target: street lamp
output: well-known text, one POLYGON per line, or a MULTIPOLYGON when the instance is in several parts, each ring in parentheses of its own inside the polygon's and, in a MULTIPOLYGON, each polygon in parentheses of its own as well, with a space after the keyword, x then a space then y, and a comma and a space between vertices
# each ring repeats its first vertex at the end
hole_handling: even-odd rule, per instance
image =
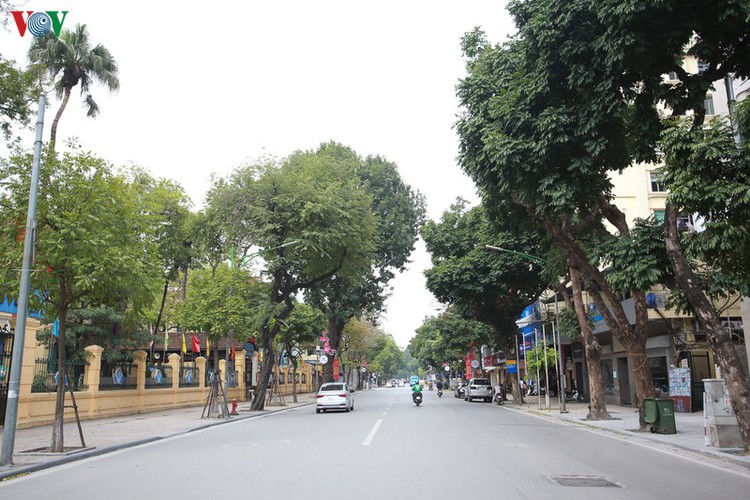
MULTIPOLYGON (((557 351, 556 355, 558 371, 558 382, 559 386, 558 395, 560 406, 560 413, 567 413, 565 397, 566 380, 562 359, 562 348, 559 330, 555 336, 555 330, 559 328, 558 319, 557 291, 555 291, 555 319, 553 325, 553 343, 556 343, 557 351)), ((499 252, 514 254, 527 259, 535 263, 543 265, 547 263, 546 259, 526 253, 504 248, 491 245, 484 245, 487 249, 499 252)), ((546 361, 546 335, 545 338, 545 363, 546 361)), ((523 353, 526 354, 526 349, 523 353)))

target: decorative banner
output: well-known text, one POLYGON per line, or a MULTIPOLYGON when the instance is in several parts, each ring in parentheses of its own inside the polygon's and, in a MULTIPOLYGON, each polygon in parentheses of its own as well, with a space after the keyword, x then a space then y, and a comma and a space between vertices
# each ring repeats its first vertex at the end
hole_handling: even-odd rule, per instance
POLYGON ((334 359, 333 366, 333 377, 334 381, 338 381, 340 376, 340 360, 338 359, 334 359))
POLYGON ((199 340, 195 334, 193 334, 192 337, 192 352, 195 353, 200 353, 201 349, 199 340))

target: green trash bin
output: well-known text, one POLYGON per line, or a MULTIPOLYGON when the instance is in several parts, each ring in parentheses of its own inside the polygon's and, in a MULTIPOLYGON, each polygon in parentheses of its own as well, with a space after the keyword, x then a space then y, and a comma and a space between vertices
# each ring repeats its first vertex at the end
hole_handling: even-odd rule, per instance
POLYGON ((651 432, 656 432, 664 434, 676 434, 676 428, 674 408, 674 401, 670 398, 656 398, 654 401, 656 408, 657 418, 655 423, 651 427, 651 432))
POLYGON ((658 415, 656 400, 653 398, 645 398, 643 407, 644 417, 645 422, 648 423, 650 428, 653 429, 653 426, 657 424, 659 413, 658 415))

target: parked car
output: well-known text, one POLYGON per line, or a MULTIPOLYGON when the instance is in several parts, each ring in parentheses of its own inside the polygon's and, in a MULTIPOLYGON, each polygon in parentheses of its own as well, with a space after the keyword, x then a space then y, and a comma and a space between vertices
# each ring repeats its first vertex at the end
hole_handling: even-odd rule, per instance
POLYGON ((316 397, 316 413, 324 412, 328 410, 341 410, 348 412, 354 410, 354 391, 348 387, 346 383, 337 382, 323 384, 318 391, 316 397))
POLYGON ((467 384, 467 382, 463 381, 461 381, 456 384, 454 391, 454 397, 459 398, 463 398, 465 394, 465 388, 467 384))
POLYGON ((474 399, 482 399, 486 402, 491 402, 493 394, 493 390, 489 380, 487 379, 476 378, 470 380, 465 388, 464 399, 466 401, 471 401, 474 399))

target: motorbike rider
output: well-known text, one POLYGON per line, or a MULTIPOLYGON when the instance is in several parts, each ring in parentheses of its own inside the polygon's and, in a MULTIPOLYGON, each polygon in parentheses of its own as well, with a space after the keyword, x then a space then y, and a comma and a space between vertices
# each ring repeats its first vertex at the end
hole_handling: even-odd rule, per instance
POLYGON ((443 385, 442 381, 437 381, 436 386, 437 390, 440 391, 443 389, 443 385))
POLYGON ((422 390, 422 386, 418 380, 412 387, 412 398, 414 402, 416 397, 417 394, 421 394, 422 390))

